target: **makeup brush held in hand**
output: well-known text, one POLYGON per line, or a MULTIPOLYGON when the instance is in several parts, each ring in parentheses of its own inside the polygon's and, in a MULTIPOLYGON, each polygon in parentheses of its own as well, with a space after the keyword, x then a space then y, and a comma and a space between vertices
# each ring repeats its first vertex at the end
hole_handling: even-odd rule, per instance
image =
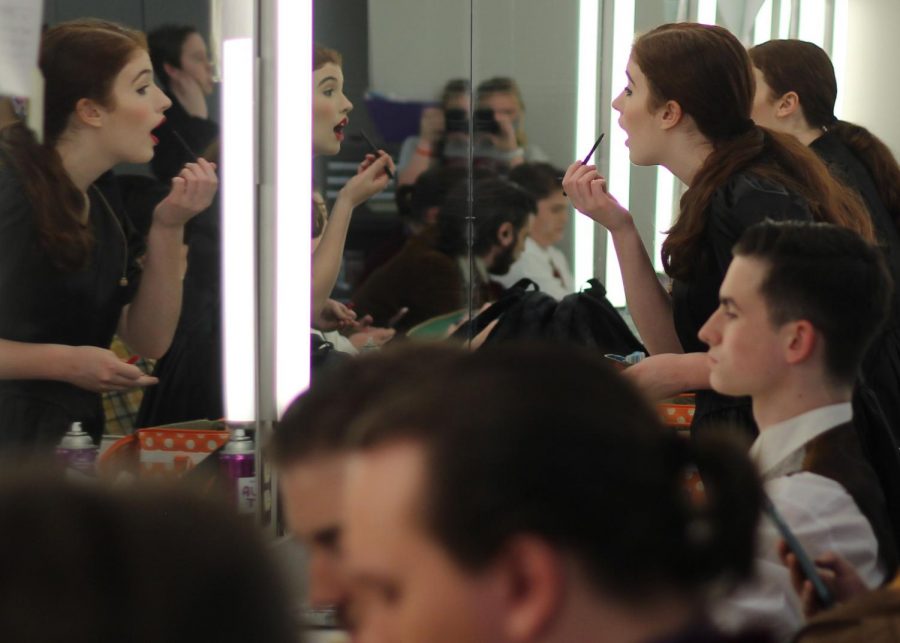
MULTIPOLYGON (((367 144, 371 149, 376 156, 380 156, 381 152, 367 135, 364 130, 360 130, 360 135, 367 144)), ((389 168, 385 165, 385 171, 387 175, 390 179, 394 178, 393 174, 389 168)))

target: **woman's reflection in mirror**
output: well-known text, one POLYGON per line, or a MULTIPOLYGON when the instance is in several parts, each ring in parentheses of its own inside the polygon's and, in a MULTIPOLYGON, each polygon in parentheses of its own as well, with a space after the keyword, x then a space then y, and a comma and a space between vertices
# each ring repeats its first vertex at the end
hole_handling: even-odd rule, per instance
MULTIPOLYGON (((209 208, 195 218, 186 228, 185 241, 188 246, 188 267, 185 277, 182 315, 170 349, 156 365, 153 374, 161 380, 158 386, 145 392, 136 420, 136 426, 154 426, 203 418, 219 419, 224 413, 222 385, 220 208, 218 199, 209 208)), ((156 131, 159 141, 151 167, 158 180, 165 183, 187 163, 192 162, 198 154, 209 160, 218 157, 219 125, 209 118, 207 101, 214 88, 211 65, 204 39, 194 26, 169 24, 160 27, 147 34, 153 68, 161 86, 172 102, 164 124, 156 131)))
MULTIPOLYGON (((367 154, 358 167, 356 175, 349 179, 340 190, 330 213, 325 213, 324 202, 313 198, 313 221, 322 221, 321 232, 313 244, 312 273, 312 326, 322 331, 348 330, 354 335, 365 333, 364 337, 356 337, 357 342, 362 342, 358 348, 374 348, 389 340, 394 333, 372 327, 370 318, 358 318, 355 312, 330 297, 338 276, 351 218, 355 208, 383 190, 389 183, 388 169, 395 171, 393 160, 385 151, 379 150, 377 155, 373 153, 367 154)), ((343 93, 344 80, 341 55, 335 50, 316 44, 313 65, 313 156, 333 156, 340 152, 353 105, 343 93)))

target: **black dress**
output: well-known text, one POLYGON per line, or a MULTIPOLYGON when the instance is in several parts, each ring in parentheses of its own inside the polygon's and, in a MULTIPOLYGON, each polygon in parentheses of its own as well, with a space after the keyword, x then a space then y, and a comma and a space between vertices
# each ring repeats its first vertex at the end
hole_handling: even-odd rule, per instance
MULTIPOLYGON (((874 341, 863 362, 861 377, 853 398, 854 423, 866 454, 882 484, 895 530, 900 532, 900 454, 897 449, 900 442, 900 288, 895 287, 888 320, 882 333, 874 341)), ((871 217, 879 243, 895 283, 900 285, 900 234, 894 221, 881 200, 872 176, 852 150, 833 133, 825 133, 810 146, 829 167, 833 175, 860 195, 871 217)))
MULTIPOLYGON (((881 200, 872 177, 857 156, 835 134, 825 133, 810 146, 829 167, 833 175, 861 196, 873 222, 878 240, 895 283, 900 285, 900 234, 894 221, 881 200)), ((864 382, 876 395, 893 433, 895 440, 900 440, 900 288, 895 288, 889 318, 883 332, 876 340, 867 355, 863 365, 864 382)))
MULTIPOLYGON (((137 426, 145 427, 204 418, 217 419, 224 415, 222 384, 221 327, 220 211, 218 196, 209 208, 196 216, 185 226, 185 241, 188 246, 188 266, 184 281, 181 314, 170 349, 158 362, 153 373, 160 380, 157 385, 146 389, 136 420, 137 426)), ((180 172, 185 163, 194 160, 191 153, 201 154, 217 139, 219 127, 210 120, 190 116, 172 96, 172 107, 166 112, 167 122, 157 131, 159 140, 152 163, 153 170, 159 180, 167 183, 180 172), (179 136, 190 147, 190 151, 178 140, 179 136)))
MULTIPOLYGON (((672 293, 675 329, 685 352, 706 352, 708 346, 698 338, 698 332, 719 305, 719 289, 732 258, 732 248, 747 228, 764 220, 811 220, 811 215, 804 199, 781 186, 745 171, 737 174, 715 192, 709 205, 705 233, 704 253, 696 260, 693 279, 687 280, 674 279, 672 293)), ((749 397, 728 397, 711 390, 697 391, 692 433, 696 436, 712 425, 737 429, 752 438, 758 431, 753 418, 749 397)))
MULTIPOLYGON (((34 216, 17 173, 8 160, 0 157, 0 323, 0 338, 22 342, 109 347, 123 307, 132 300, 140 279, 140 268, 136 260, 144 251, 144 239, 136 232, 122 207, 114 176, 108 172, 89 188, 90 207, 88 224, 94 237, 94 246, 88 266, 72 273, 54 267, 40 246, 34 216)), ((104 423, 100 395, 61 381, 33 380, 0 380, 0 449, 43 450, 55 445, 73 421, 80 421, 96 441, 100 439, 104 423)))

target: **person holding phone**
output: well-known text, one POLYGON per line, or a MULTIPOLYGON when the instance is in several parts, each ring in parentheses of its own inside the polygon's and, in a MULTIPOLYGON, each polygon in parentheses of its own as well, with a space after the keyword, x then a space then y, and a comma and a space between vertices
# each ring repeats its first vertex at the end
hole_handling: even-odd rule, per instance
POLYGON ((545 162, 549 160, 544 151, 534 144, 529 142, 525 129, 525 103, 520 89, 516 81, 509 77, 497 76, 482 81, 476 88, 476 104, 474 128, 476 138, 474 154, 476 162, 482 166, 504 174, 513 168, 525 162, 545 162))
MULTIPOLYGON (((868 348, 886 319, 892 283, 879 250, 851 231, 828 224, 792 222, 765 222, 749 228, 734 247, 734 256, 720 289, 720 305, 698 334, 707 345, 712 389, 726 395, 751 396, 753 414, 761 432, 749 452, 760 470, 768 496, 780 516, 812 559, 831 549, 847 559, 869 588, 894 575, 897 567, 897 542, 881 485, 864 454, 856 429, 850 402, 858 370, 868 348), (834 292, 836 283, 848 284, 839 296, 834 292)), ((765 621, 775 626, 785 639, 803 623, 802 609, 791 587, 790 573, 780 562, 778 544, 781 534, 772 523, 765 523, 760 535, 756 580, 719 606, 720 622, 733 626, 765 621)))
POLYGON ((420 175, 431 168, 443 165, 444 152, 460 154, 465 148, 468 137, 468 116, 470 105, 470 85, 468 79, 451 79, 443 87, 439 105, 425 108, 421 114, 419 135, 404 140, 398 157, 397 168, 397 185, 413 185, 420 175))

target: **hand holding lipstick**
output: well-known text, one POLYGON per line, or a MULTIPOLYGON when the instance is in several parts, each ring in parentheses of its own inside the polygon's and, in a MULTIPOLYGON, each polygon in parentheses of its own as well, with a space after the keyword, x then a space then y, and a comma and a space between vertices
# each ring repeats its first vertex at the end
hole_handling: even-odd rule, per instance
POLYGON ((126 390, 158 383, 158 379, 144 373, 140 368, 121 359, 112 350, 91 346, 67 346, 66 356, 59 365, 61 372, 60 379, 80 388, 98 393, 126 390))
POLYGON ((608 193, 606 179, 596 171, 596 165, 586 165, 581 161, 575 161, 567 170, 563 180, 563 188, 572 205, 578 210, 613 232, 622 226, 633 222, 630 213, 618 203, 617 199, 608 193))
POLYGON ((356 207, 384 189, 391 179, 387 171, 393 171, 395 167, 393 160, 390 156, 382 151, 382 155, 377 157, 373 154, 368 154, 360 165, 355 176, 348 180, 339 193, 338 200, 344 199, 348 201, 351 208, 356 207))
POLYGON ((218 188, 218 181, 215 164, 199 158, 196 163, 187 163, 178 176, 172 178, 172 185, 170 193, 163 201, 159 203, 154 211, 154 221, 169 226, 183 225, 192 218, 210 206, 218 188))

